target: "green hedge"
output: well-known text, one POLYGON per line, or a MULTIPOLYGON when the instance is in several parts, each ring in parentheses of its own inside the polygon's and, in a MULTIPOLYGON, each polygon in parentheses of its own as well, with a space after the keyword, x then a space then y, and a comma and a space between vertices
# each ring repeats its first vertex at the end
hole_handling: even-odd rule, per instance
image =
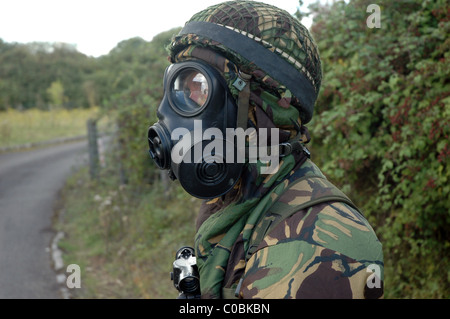
POLYGON ((319 46, 323 63, 324 79, 314 118, 311 124, 313 140, 314 160, 320 163, 326 174, 352 196, 364 210, 384 245, 386 276, 385 281, 386 297, 403 298, 450 298, 450 213, 449 158, 450 108, 449 17, 450 7, 448 1, 376 1, 380 8, 381 28, 368 28, 366 21, 370 14, 365 10, 373 1, 355 0, 348 3, 337 2, 330 6, 315 6, 311 8, 315 17, 312 32, 319 46))

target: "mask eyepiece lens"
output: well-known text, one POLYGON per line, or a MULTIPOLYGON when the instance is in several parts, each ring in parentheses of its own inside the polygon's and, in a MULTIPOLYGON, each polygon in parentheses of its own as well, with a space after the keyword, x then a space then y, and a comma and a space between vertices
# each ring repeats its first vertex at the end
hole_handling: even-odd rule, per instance
POLYGON ((177 109, 187 115, 194 115, 200 112, 205 107, 210 93, 208 81, 204 74, 197 70, 192 68, 189 68, 181 71, 176 77, 171 88, 171 99, 177 109))

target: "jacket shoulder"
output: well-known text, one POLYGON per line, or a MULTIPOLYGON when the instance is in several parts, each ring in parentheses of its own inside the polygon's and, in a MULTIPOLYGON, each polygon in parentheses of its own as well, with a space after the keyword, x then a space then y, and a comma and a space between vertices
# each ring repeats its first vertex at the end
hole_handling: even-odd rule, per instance
POLYGON ((267 234, 247 263, 244 278, 242 293, 245 298, 365 298, 370 293, 377 298, 383 295, 382 289, 368 291, 366 283, 371 273, 366 270, 374 264, 380 271, 378 280, 382 283, 383 277, 383 260, 381 244, 366 219, 356 210, 344 203, 336 202, 330 202, 314 206, 297 212, 280 223, 267 234))

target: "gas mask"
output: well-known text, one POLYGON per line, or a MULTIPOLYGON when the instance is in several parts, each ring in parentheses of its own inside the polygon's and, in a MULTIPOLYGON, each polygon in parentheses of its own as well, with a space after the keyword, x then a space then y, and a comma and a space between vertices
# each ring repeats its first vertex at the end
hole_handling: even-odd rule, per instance
MULTIPOLYGON (((238 106, 231 94, 223 76, 213 67, 198 60, 190 60, 170 65, 166 70, 164 77, 164 95, 157 111, 158 122, 148 129, 149 152, 156 165, 161 169, 168 170, 172 180, 178 179, 182 187, 190 194, 199 198, 213 198, 223 195, 233 188, 241 174, 244 163, 238 160, 240 150, 236 147, 232 138, 227 138, 227 128, 235 129, 238 125, 238 106)), ((239 79, 241 83, 240 88, 247 86, 245 80, 239 79)), ((245 123, 248 115, 245 114, 245 123)))

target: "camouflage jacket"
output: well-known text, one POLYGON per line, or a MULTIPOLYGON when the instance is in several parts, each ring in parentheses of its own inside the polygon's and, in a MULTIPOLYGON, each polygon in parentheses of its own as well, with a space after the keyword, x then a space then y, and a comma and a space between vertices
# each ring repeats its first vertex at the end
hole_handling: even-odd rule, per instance
MULTIPOLYGON (((383 259, 382 246, 371 226, 358 210, 348 203, 339 201, 331 201, 320 203, 304 209, 295 210, 295 208, 299 203, 312 200, 319 194, 341 192, 328 182, 320 171, 312 162, 307 162, 313 172, 308 173, 308 178, 294 184, 284 191, 265 219, 269 218, 279 210, 294 208, 295 212, 272 228, 262 237, 249 257, 244 250, 244 242, 240 235, 232 248, 226 269, 222 293, 223 298, 233 298, 235 293, 241 298, 270 298, 274 299, 287 298, 381 298, 383 294, 383 259)), ((256 225, 252 238, 257 238, 260 227, 256 225)))

